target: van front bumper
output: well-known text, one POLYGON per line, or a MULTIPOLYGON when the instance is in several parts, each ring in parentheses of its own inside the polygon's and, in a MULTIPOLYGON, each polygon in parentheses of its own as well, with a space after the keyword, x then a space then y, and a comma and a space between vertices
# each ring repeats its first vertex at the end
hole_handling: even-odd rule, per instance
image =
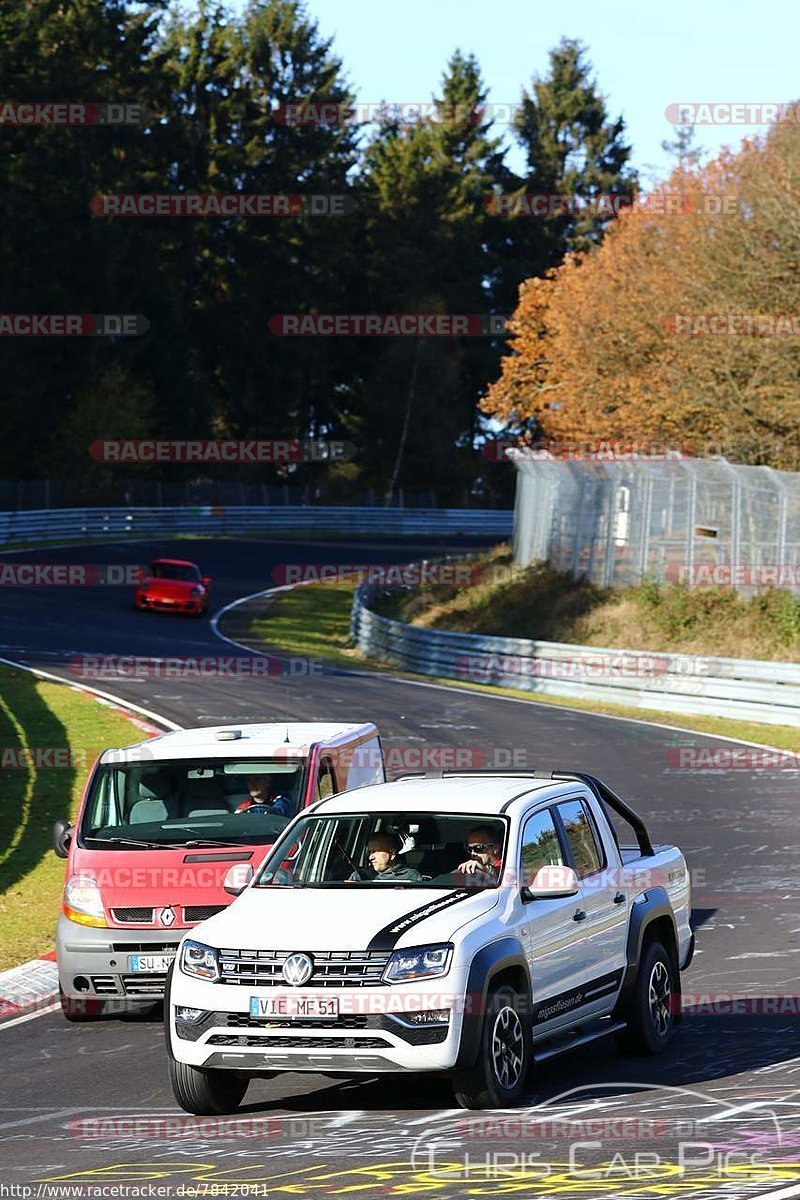
POLYGON ((305 1071, 348 1074, 413 1071, 441 1071, 453 1068, 457 1061, 464 1015, 466 972, 460 970, 429 982, 368 988, 320 988, 258 987, 204 982, 187 978, 176 967, 172 980, 168 1009, 170 1051, 176 1060, 197 1067, 258 1071, 305 1071), (334 1021, 317 1018, 253 1018, 249 1011, 251 995, 260 998, 298 997, 339 998, 339 1015, 334 1021), (178 1009, 199 1009, 203 1016, 193 1020, 178 1019, 178 1009))
POLYGON ((174 958, 178 943, 187 930, 99 928, 81 925, 61 914, 58 919, 56 934, 56 954, 60 987, 66 996, 72 998, 94 997, 111 1000, 152 1002, 163 997, 167 968, 174 958), (147 963, 148 957, 156 960, 151 970, 147 963), (143 964, 144 970, 136 969, 143 964))

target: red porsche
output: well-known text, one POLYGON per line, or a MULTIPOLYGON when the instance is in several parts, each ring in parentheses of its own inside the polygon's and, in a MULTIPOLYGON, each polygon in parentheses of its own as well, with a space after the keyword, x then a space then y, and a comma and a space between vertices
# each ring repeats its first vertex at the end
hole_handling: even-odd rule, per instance
POLYGON ((188 613, 200 616, 207 610, 211 579, 202 576, 197 565, 188 561, 163 558, 154 560, 142 570, 136 586, 135 607, 141 610, 147 609, 188 613))

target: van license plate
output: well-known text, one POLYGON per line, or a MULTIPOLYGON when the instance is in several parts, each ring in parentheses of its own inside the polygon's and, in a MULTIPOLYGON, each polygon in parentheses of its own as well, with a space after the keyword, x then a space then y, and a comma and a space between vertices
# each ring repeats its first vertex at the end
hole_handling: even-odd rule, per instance
POLYGON ((149 955, 137 954, 129 956, 129 970, 134 973, 166 973, 174 959, 174 955, 149 955))
POLYGON ((250 1016, 254 1018, 313 1018, 333 1020, 339 1016, 339 999, 285 995, 265 998, 252 996, 250 1000, 250 1016))

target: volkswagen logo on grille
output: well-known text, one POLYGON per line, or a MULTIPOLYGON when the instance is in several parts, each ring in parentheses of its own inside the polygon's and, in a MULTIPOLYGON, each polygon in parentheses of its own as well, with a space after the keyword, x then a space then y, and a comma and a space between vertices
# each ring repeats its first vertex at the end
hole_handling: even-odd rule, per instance
POLYGON ((292 953, 287 958, 282 967, 282 974, 285 981, 291 986, 301 986, 309 980, 313 972, 314 967, 312 958, 304 953, 292 953))

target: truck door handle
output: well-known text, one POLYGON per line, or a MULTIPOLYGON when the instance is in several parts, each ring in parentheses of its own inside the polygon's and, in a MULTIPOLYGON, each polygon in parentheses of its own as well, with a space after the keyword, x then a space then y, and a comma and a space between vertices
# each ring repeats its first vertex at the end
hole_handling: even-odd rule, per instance
POLYGON ((613 903, 618 905, 624 903, 626 899, 625 893, 619 892, 615 894, 613 899, 613 903))
POLYGON ((587 916, 586 911, 581 909, 577 909, 573 916, 573 921, 581 921, 585 920, 587 916))

